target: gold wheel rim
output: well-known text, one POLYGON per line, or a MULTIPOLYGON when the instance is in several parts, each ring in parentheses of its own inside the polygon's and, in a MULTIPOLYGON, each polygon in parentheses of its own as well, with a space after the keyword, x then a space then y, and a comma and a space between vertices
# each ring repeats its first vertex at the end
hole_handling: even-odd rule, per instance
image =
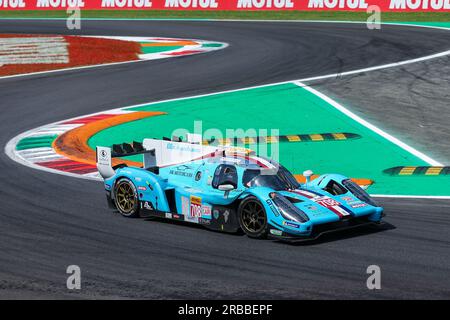
POLYGON ((266 218, 264 210, 262 206, 257 201, 251 200, 244 204, 242 209, 242 213, 241 218, 245 229, 252 233, 259 233, 265 228, 266 224, 266 218))
POLYGON ((135 204, 136 200, 134 191, 130 184, 126 182, 123 182, 118 185, 116 195, 116 203, 118 208, 121 212, 125 214, 129 214, 133 211, 135 204))

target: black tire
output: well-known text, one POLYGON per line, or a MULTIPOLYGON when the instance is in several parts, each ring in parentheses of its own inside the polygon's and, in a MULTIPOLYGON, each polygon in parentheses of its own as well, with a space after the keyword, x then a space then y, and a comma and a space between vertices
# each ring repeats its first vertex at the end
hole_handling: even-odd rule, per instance
POLYGON ((117 209, 122 216, 130 218, 139 217, 139 205, 138 194, 135 186, 129 179, 125 178, 120 178, 116 183, 114 189, 114 203, 117 209))
POLYGON ((239 224, 243 232, 248 236, 252 238, 257 238, 262 239, 266 237, 268 232, 268 227, 267 216, 264 207, 261 203, 257 198, 253 196, 249 196, 242 201, 239 205, 238 210, 238 214, 239 224))

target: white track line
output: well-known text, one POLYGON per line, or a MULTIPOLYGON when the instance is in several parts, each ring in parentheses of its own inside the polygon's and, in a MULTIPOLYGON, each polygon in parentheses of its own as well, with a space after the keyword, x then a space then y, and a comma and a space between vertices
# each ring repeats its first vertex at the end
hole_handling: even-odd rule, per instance
POLYGON ((330 78, 336 78, 355 74, 365 72, 375 71, 395 67, 411 64, 424 61, 438 58, 450 55, 450 50, 430 55, 423 57, 398 62, 362 69, 333 74, 324 76, 312 77, 304 79, 297 81, 309 81, 320 80, 330 78))
POLYGON ((67 68, 52 70, 47 71, 35 72, 24 74, 20 74, 0 77, 0 80, 7 79, 22 77, 32 76, 39 75, 56 73, 60 72, 64 72, 80 70, 93 68, 107 66, 112 66, 139 62, 150 61, 148 60, 132 60, 134 61, 130 61, 111 63, 93 65, 78 67, 67 68))
POLYGON ((389 134, 355 114, 334 100, 322 93, 298 81, 294 83, 304 89, 310 92, 323 100, 341 112, 360 124, 391 142, 420 159, 426 162, 432 166, 444 166, 442 164, 429 157, 403 142, 389 134))

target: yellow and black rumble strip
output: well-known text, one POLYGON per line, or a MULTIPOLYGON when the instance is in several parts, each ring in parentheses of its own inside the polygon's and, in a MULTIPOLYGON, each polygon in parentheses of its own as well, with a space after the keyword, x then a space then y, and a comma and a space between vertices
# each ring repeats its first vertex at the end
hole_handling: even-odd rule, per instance
POLYGON ((335 141, 355 139, 361 138, 361 136, 357 134, 351 133, 322 133, 318 134, 296 134, 292 135, 270 136, 248 137, 238 138, 216 139, 203 140, 202 145, 236 145, 253 144, 264 143, 271 144, 269 143, 292 142, 312 142, 331 141, 335 141))
POLYGON ((450 175, 450 166, 398 166, 383 170, 383 172, 390 175, 399 176, 409 176, 413 175, 415 176, 419 175, 430 176, 446 175, 450 175))

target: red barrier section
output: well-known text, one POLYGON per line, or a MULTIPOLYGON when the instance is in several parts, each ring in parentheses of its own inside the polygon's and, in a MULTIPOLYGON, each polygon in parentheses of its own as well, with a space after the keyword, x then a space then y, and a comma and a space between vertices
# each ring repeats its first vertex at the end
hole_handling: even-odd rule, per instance
POLYGON ((428 12, 435 11, 450 11, 450 0, 0 0, 0 10, 57 10, 65 9, 69 7, 78 7, 82 9, 118 9, 123 10, 127 9, 160 10, 306 10, 329 10, 352 11, 366 11, 368 7, 374 5, 379 6, 382 11, 401 11, 405 12, 416 11, 428 12))

